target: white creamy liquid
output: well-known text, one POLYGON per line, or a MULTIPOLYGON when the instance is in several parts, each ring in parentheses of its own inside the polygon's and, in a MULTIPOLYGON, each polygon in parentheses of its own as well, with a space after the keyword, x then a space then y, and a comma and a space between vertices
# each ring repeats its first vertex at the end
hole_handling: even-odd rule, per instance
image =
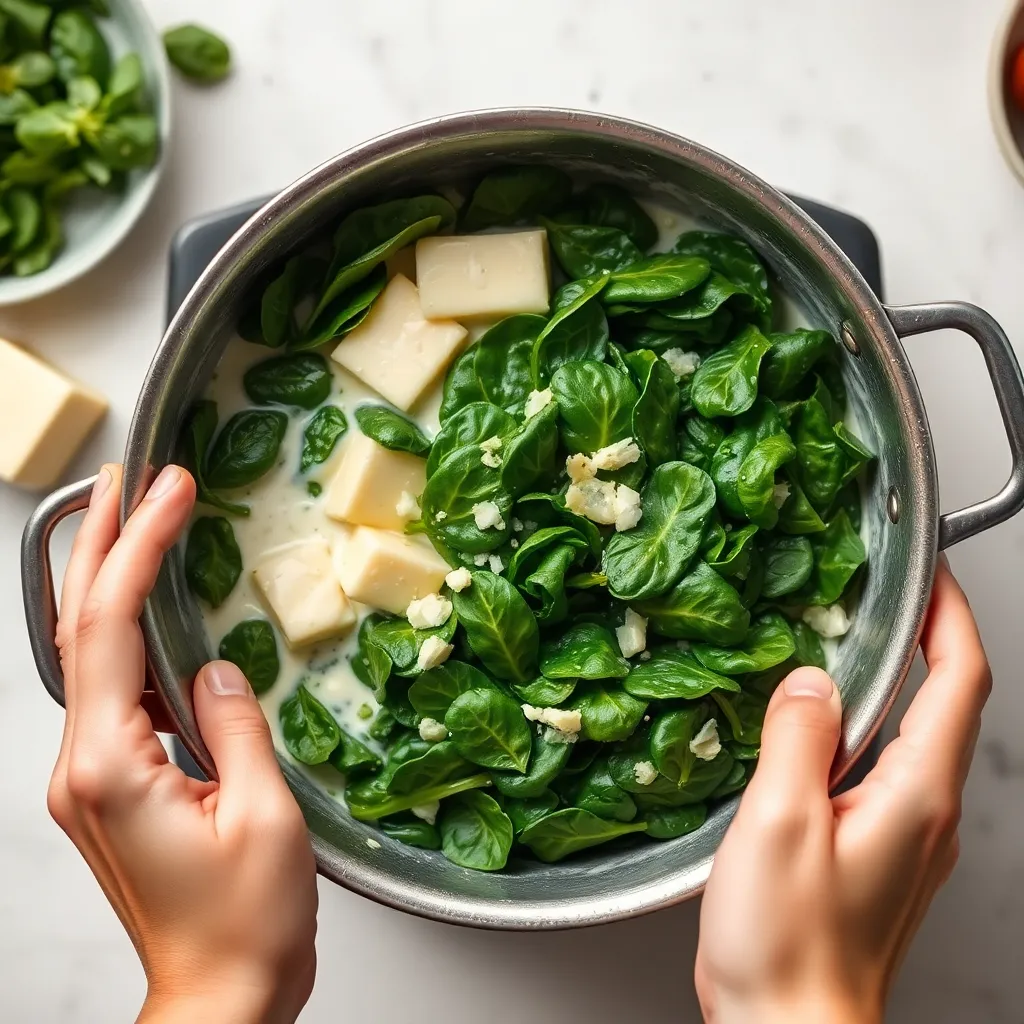
MULTIPOLYGON (((292 416, 276 467, 250 487, 225 495, 251 506, 249 517, 230 517, 243 560, 243 573, 229 598, 217 609, 201 607, 211 652, 217 652, 221 638, 241 620, 269 617, 251 574, 268 550, 319 534, 330 543, 341 535, 342 526, 324 515, 324 500, 310 497, 306 484, 315 480, 326 490, 353 435, 358 431, 353 412, 364 401, 381 402, 381 397, 329 359, 333 342, 322 349, 335 380, 331 403, 342 408, 350 425, 328 462, 300 476, 298 469, 303 431, 313 412, 292 416)), ((348 663, 357 646, 358 624, 345 638, 292 652, 278 634, 281 670, 276 684, 260 698, 279 751, 289 758, 280 733, 279 708, 301 682, 331 710, 344 730, 377 748, 366 732, 378 707, 371 690, 358 680, 348 663)), ((252 407, 241 382, 248 367, 281 353, 233 336, 204 395, 216 402, 221 425, 234 413, 252 407)), ((658 251, 667 251, 681 232, 701 227, 692 217, 644 201, 643 205, 659 229, 658 251)), ((436 434, 442 391, 440 385, 409 413, 429 438, 436 434)), ((780 330, 812 326, 798 307, 786 296, 781 296, 780 330)), ((311 769, 298 765, 335 797, 341 798, 342 777, 331 768, 311 769)), ((490 325, 475 324, 469 327, 471 343, 477 341, 490 325)), ((830 665, 835 656, 837 641, 822 640, 830 665)), ((356 604, 360 621, 373 609, 356 604)), ((200 505, 196 516, 217 513, 200 505)), ((846 422, 856 432, 856 420, 848 414, 846 422)), ((867 543, 866 520, 861 533, 867 543)))

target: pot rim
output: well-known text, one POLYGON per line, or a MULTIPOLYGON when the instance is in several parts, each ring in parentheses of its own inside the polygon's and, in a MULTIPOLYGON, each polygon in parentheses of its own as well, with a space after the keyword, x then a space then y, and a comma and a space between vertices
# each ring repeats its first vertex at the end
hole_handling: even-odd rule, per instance
MULTIPOLYGON (((165 380, 173 371, 195 323, 217 306, 223 284, 232 278, 247 253, 271 225, 316 201, 324 187, 353 172, 412 149, 468 136, 519 131, 598 135, 690 165, 726 181, 797 237, 829 274, 840 293, 888 359, 887 370, 898 393, 909 452, 921 461, 915 478, 928 493, 913 496, 927 508, 937 508, 937 484, 932 447, 922 398, 907 358, 882 305, 853 264, 825 232, 789 199, 740 165, 692 141, 641 122, 600 114, 553 107, 479 109, 420 121, 364 142, 322 163, 269 200, 229 240, 206 267, 169 324, 144 381, 132 421, 125 454, 122 522, 139 503, 158 466, 152 462, 156 415, 165 380)), ((535 905, 490 901, 484 914, 478 900, 398 884, 384 872, 353 861, 310 832, 319 871, 341 885, 385 905, 442 922, 500 929, 539 930, 601 924, 633 917, 689 899, 703 890, 714 854, 643 887, 538 909, 535 905)), ((885 662, 898 668, 866 697, 853 722, 844 714, 842 743, 833 767, 832 786, 839 784, 876 735, 896 699, 914 657, 923 625, 937 552, 938 516, 919 516, 909 543, 909 572, 902 585, 908 595, 902 625, 894 624, 885 662)), ((188 751, 207 775, 216 776, 211 758, 176 688, 162 683, 173 674, 149 601, 141 618, 152 678, 188 751)))

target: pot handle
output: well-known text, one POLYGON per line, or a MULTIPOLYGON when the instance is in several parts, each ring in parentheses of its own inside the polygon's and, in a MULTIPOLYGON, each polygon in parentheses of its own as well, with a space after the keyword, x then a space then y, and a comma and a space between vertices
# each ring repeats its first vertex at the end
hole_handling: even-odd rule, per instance
POLYGON ((935 303, 884 307, 896 333, 900 338, 943 329, 957 329, 971 336, 982 350, 1011 451, 1012 468, 1008 481, 997 494, 965 508, 940 516, 938 544, 940 551, 1009 519, 1024 507, 1024 380, 1016 356, 1006 335, 997 322, 983 309, 967 302, 941 302, 935 303))
POLYGON ((57 525, 68 516, 87 508, 95 481, 95 476, 57 490, 44 499, 32 514, 25 528, 22 541, 22 577, 23 597, 30 644, 39 675, 48 693, 61 706, 65 705, 64 679, 55 640, 58 612, 55 595, 49 545, 52 534, 57 525))

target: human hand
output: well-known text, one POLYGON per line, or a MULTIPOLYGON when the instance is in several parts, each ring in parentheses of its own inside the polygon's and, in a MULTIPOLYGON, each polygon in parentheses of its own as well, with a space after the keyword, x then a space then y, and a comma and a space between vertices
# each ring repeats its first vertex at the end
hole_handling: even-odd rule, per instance
POLYGON ((822 1021, 838 1024, 880 1021, 891 982, 936 892, 949 877, 957 857, 961 797, 991 685, 990 669, 967 601, 943 560, 940 564, 921 644, 930 672, 902 722, 899 737, 889 745, 865 780, 852 790, 830 799, 827 780, 839 738, 841 711, 839 694, 824 671, 805 667, 790 674, 773 695, 764 724, 760 762, 717 855, 703 900, 695 979, 702 1010, 711 1024, 822 1021))
POLYGON ((183 530, 196 497, 190 475, 174 466, 163 470, 119 536, 120 466, 106 466, 97 480, 89 509, 76 537, 64 583, 57 636, 65 678, 67 713, 62 745, 47 797, 51 813, 84 856, 137 949, 149 983, 141 1021, 293 1022, 310 995, 314 976, 317 897, 314 861, 302 815, 280 772, 267 723, 241 671, 226 661, 204 666, 194 685, 194 702, 199 728, 217 766, 219 782, 197 782, 170 762, 141 701, 144 683, 144 646, 138 619, 164 556, 183 530))

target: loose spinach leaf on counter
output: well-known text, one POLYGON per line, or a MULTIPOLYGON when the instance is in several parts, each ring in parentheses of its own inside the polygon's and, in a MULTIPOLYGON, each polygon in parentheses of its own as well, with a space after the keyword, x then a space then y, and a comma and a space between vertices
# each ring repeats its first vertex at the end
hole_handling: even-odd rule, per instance
POLYGON ((237 583, 242 571, 242 556, 229 521, 222 517, 202 517, 193 521, 187 540, 184 564, 186 579, 191 590, 213 608, 219 607, 228 597, 237 583))
POLYGON ((238 666, 246 677, 254 693, 259 695, 271 689, 280 674, 280 663, 275 632, 270 623, 263 619, 251 619, 242 621, 231 629, 222 639, 219 646, 219 657, 238 666))
POLYGON ((425 455, 430 451, 431 443, 416 424, 406 417, 383 405, 362 404, 356 408, 355 417, 362 433, 369 437, 385 448, 394 451, 406 452, 416 455, 425 455))
POLYGON ((341 732, 332 714, 301 682, 293 695, 282 702, 279 712, 281 730, 287 750, 297 760, 306 765, 324 764, 341 742, 341 732))
POLYGON ((334 406, 325 406, 317 411, 307 424, 303 434, 303 443, 300 458, 300 472, 304 473, 314 466, 326 462, 333 452, 338 441, 347 431, 347 420, 342 410, 334 406))
POLYGON ((231 57, 229 45, 221 38, 210 31, 196 24, 185 24, 165 31, 162 36, 167 55, 172 64, 187 77, 198 82, 208 83, 222 80, 231 71, 231 57))

